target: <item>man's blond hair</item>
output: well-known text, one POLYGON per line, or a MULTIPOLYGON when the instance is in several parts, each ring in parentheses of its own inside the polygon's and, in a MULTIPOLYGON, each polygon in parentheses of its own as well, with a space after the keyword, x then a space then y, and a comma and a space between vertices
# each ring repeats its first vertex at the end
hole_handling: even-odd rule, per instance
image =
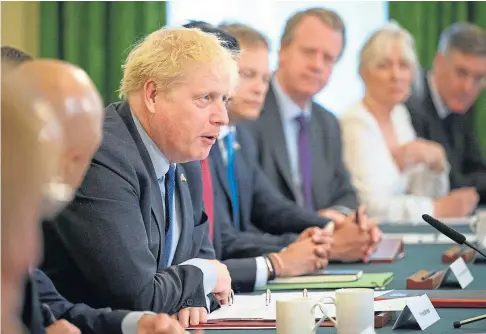
POLYGON ((219 28, 228 32, 235 37, 242 48, 247 47, 251 48, 262 47, 262 46, 269 50, 269 44, 266 37, 261 33, 255 29, 247 25, 239 23, 234 23, 230 24, 223 24, 219 26, 219 28))
POLYGON ((238 53, 227 49, 222 46, 222 41, 215 35, 206 33, 194 28, 162 28, 145 37, 129 54, 123 67, 123 75, 120 88, 120 95, 121 99, 127 99, 130 94, 141 89, 147 80, 153 80, 159 89, 167 93, 185 80, 189 72, 197 65, 209 64, 218 66, 220 74, 229 80, 229 92, 234 92, 239 76, 238 67, 238 53))
POLYGON ((288 45, 292 42, 294 35, 296 29, 299 23, 306 17, 312 16, 317 18, 324 24, 336 31, 341 32, 343 39, 343 50, 345 45, 345 27, 344 23, 339 15, 333 11, 323 8, 312 8, 302 11, 296 13, 287 20, 281 40, 281 45, 283 46, 288 45))

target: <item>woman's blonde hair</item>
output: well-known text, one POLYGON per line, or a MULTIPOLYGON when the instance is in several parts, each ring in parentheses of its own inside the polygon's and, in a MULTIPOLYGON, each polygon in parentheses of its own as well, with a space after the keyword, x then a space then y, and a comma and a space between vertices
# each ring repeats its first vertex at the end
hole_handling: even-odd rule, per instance
POLYGON ((392 21, 374 33, 368 40, 363 47, 360 54, 359 68, 360 70, 374 66, 381 61, 389 53, 391 48, 397 45, 401 48, 403 58, 411 67, 414 73, 419 69, 419 63, 416 53, 414 40, 411 34, 397 23, 392 21))
POLYGON ((213 64, 218 66, 221 75, 228 78, 229 84, 229 91, 234 92, 239 76, 237 58, 239 53, 222 47, 222 41, 215 35, 206 33, 194 28, 162 28, 145 37, 129 54, 123 67, 123 75, 120 88, 120 97, 125 99, 132 93, 141 89, 146 81, 150 79, 154 80, 158 88, 165 92, 169 92, 177 85, 183 82, 190 70, 195 66, 202 64, 213 64))

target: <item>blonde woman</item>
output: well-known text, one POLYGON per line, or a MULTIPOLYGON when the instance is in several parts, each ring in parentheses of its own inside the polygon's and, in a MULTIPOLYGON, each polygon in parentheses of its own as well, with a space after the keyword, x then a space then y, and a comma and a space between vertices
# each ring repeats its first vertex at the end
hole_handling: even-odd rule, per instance
POLYGON ((344 159, 361 202, 368 208, 369 215, 381 221, 395 221, 399 220, 414 221, 421 220, 421 215, 425 213, 443 217, 455 217, 468 215, 473 209, 466 200, 468 190, 460 189, 449 193, 449 183, 448 179, 449 167, 443 148, 436 143, 418 138, 413 128, 409 112, 403 103, 409 96, 412 84, 419 65, 417 59, 413 39, 409 33, 396 24, 392 23, 374 33, 361 50, 359 71, 365 86, 365 95, 361 102, 341 117, 344 159))

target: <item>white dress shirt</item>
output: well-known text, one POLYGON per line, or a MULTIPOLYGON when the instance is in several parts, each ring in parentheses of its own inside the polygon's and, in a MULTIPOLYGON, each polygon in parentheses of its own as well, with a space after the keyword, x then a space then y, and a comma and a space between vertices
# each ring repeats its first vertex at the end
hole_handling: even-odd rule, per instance
MULTIPOLYGON (((421 221, 421 214, 433 214, 434 199, 447 194, 449 190, 449 168, 440 173, 436 173, 423 164, 419 164, 408 167, 402 172, 397 166, 387 145, 375 117, 361 103, 340 117, 340 121, 342 129, 343 153, 345 163, 351 175, 352 182, 358 193, 359 201, 366 206, 368 215, 380 221, 421 221)), ((410 114, 404 105, 400 104, 394 107, 391 113, 392 121, 399 145, 407 144, 416 138, 416 134, 411 123, 410 114)))

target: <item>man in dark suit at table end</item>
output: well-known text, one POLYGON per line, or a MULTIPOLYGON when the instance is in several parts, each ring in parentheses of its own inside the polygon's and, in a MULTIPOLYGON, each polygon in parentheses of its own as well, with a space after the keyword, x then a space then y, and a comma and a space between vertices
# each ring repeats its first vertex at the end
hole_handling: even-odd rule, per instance
POLYGON ((313 96, 327 84, 335 64, 343 53, 345 38, 345 27, 340 17, 334 12, 321 8, 312 8, 295 14, 287 21, 281 41, 279 53, 279 67, 272 78, 261 115, 251 126, 258 147, 260 164, 271 181, 284 196, 310 211, 317 211, 323 216, 338 222, 358 206, 357 198, 342 158, 341 135, 338 121, 334 115, 312 100, 313 96))
POLYGON ((207 217, 203 210, 201 184, 188 184, 181 162, 204 159, 215 141, 221 125, 229 122, 224 104, 228 94, 236 84, 238 73, 235 55, 222 47, 218 38, 195 29, 163 28, 149 35, 131 51, 124 66, 124 72, 120 92, 125 101, 112 104, 106 108, 102 144, 94 157, 74 200, 54 221, 44 224, 46 252, 43 268, 63 295, 74 302, 84 302, 96 307, 109 307, 170 313, 190 313, 191 319, 204 319, 208 310, 216 308, 215 297, 219 303, 227 303, 231 280, 226 267, 214 259, 214 251, 208 237, 207 217), (175 266, 193 266, 192 274, 181 276, 165 269, 175 266))
POLYGON ((451 166, 450 175, 450 183, 452 189, 471 187, 467 192, 463 192, 463 201, 465 205, 473 205, 477 197, 476 190, 479 195, 481 204, 486 204, 486 163, 477 138, 475 124, 476 112, 474 104, 480 92, 486 85, 486 31, 481 27, 468 23, 456 23, 442 32, 432 70, 423 72, 412 95, 406 104, 410 112, 415 130, 419 136, 440 143, 444 148, 451 166))

